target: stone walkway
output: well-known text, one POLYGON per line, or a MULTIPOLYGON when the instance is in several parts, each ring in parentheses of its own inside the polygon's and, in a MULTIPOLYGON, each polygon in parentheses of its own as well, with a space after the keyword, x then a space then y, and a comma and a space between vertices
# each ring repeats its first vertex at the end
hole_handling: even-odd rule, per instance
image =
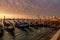
POLYGON ((60 39, 58 39, 60 35, 60 28, 56 33, 51 39, 52 40, 60 40, 60 39))

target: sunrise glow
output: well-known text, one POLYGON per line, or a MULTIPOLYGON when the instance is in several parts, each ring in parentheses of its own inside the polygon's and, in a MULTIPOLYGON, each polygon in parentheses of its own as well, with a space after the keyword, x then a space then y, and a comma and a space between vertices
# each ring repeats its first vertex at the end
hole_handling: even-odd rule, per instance
POLYGON ((2 18, 3 20, 4 16, 7 18, 27 18, 27 15, 25 15, 13 14, 4 13, 0 13, 0 18, 2 18))
POLYGON ((2 18, 3 20, 4 16, 7 18, 11 18, 18 17, 16 15, 4 13, 0 13, 0 18, 2 18))

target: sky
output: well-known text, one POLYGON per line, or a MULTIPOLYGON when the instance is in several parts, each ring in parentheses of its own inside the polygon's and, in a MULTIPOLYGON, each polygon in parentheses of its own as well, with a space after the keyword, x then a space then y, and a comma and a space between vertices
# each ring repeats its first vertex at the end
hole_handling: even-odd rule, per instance
POLYGON ((35 16, 40 15, 40 16, 57 16, 58 17, 60 16, 60 0, 0 0, 0 15, 1 17, 4 16, 4 15, 8 17, 8 16, 13 16, 13 17, 21 17, 22 18, 22 17, 31 17, 32 18, 33 17, 34 18, 35 16), (9 15, 7 16, 7 15, 9 15))

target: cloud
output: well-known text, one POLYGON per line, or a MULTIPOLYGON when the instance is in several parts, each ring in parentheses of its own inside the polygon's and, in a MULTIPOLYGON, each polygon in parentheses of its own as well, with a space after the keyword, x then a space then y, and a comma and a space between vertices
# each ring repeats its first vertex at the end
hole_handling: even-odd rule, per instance
POLYGON ((52 15, 59 16, 60 14, 60 0, 0 0, 0 9, 1 11, 5 11, 11 13, 16 13, 29 15, 46 15, 51 16, 52 15))

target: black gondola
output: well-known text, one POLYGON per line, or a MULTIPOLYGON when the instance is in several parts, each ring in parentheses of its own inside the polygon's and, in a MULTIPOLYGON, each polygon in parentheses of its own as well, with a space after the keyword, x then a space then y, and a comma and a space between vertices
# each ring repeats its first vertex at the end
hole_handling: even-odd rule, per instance
POLYGON ((24 22, 15 22, 15 27, 22 28, 28 28, 29 27, 28 23, 24 22))
POLYGON ((37 22, 35 22, 34 25, 35 27, 39 27, 39 23, 37 22))
POLYGON ((0 24, 0 37, 4 34, 3 27, 4 26, 0 24))
POLYGON ((34 27, 34 25, 31 21, 29 25, 30 27, 34 27))
POLYGON ((14 27, 13 24, 12 24, 9 22, 4 21, 3 23, 4 25, 5 30, 13 32, 11 31, 14 31, 14 27))

